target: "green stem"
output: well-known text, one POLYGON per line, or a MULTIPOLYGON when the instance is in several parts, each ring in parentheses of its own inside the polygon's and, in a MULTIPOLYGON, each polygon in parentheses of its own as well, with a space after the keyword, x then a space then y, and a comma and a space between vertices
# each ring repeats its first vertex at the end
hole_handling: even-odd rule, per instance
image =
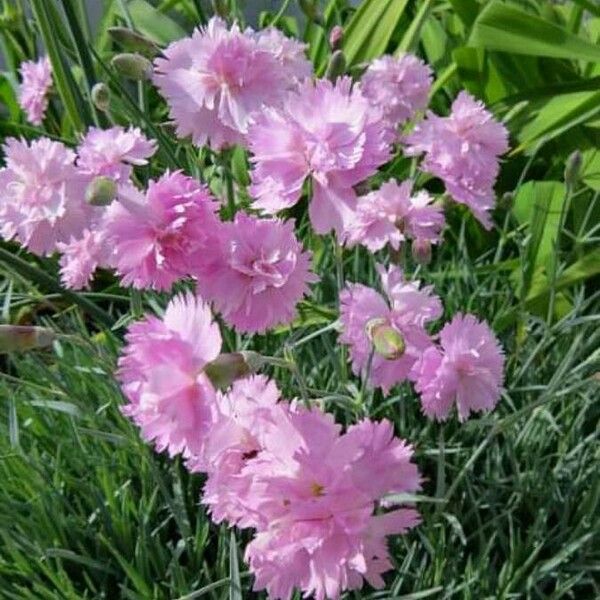
POLYGON ((289 5, 290 1, 291 0, 284 0, 280 9, 273 19, 270 24, 271 26, 275 27, 281 18, 282 18, 286 11, 289 5))

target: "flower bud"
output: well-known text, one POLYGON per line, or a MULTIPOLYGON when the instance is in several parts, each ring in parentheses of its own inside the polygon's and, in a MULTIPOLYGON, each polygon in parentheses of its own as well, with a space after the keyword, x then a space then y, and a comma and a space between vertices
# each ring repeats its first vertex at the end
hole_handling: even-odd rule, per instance
POLYGON ((93 206, 107 206, 115 199, 117 192, 117 184, 113 179, 103 176, 98 176, 92 180, 85 190, 85 198, 87 203, 93 206))
POLYGON ((333 52, 340 49, 343 37, 343 29, 340 25, 335 25, 331 30, 329 36, 329 44, 333 52))
POLYGON ((0 325, 0 353, 20 352, 38 348, 49 347, 58 336, 50 329, 37 326, 26 326, 0 325))
POLYGON ((420 264, 425 265, 430 264, 432 256, 431 243, 430 241, 421 239, 414 239, 412 245, 412 254, 415 261, 420 264))
POLYGON ((380 318, 374 318, 369 321, 366 326, 366 333, 373 345, 375 352, 387 360, 397 360, 404 354, 405 348, 405 343, 401 333, 390 324, 386 319, 380 318))
POLYGON ((96 108, 104 112, 107 111, 110 105, 110 92, 108 87, 103 83, 101 82, 94 85, 91 91, 91 97, 94 104, 96 108))
POLYGON ((112 39, 124 48, 137 52, 141 52, 153 56, 157 54, 160 50, 159 46, 155 42, 139 33, 124 27, 110 27, 107 31, 112 39))
POLYGON ((214 13, 223 18, 227 18, 229 10, 228 9, 226 0, 212 0, 212 6, 214 13))
POLYGON ((122 53, 114 56, 111 61, 113 67, 121 76, 138 81, 149 79, 152 72, 152 64, 148 59, 139 54, 133 53, 122 53))
POLYGON ((325 77, 333 82, 340 76, 344 74, 347 65, 346 58, 344 54, 341 50, 336 50, 331 56, 326 70, 325 77))
POLYGON ((236 380, 247 376, 257 371, 264 363, 260 355, 254 352, 244 352, 228 353, 222 354, 213 361, 205 366, 204 371, 215 387, 221 389, 226 389, 236 380))
POLYGON ((578 182, 582 163, 582 155, 579 150, 575 150, 575 151, 571 153, 566 162, 564 175, 565 183, 569 186, 574 186, 578 182))
POLYGON ((299 5, 303 13, 307 16, 309 20, 321 25, 324 24, 323 19, 318 12, 318 0, 299 0, 299 5))

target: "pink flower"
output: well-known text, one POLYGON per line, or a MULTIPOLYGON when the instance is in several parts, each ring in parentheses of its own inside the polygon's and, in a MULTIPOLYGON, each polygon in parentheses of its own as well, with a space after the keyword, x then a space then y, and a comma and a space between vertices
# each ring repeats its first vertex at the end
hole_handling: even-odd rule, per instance
POLYGON ((259 219, 239 212, 234 221, 222 224, 221 241, 213 261, 204 269, 198 269, 199 289, 204 297, 213 302, 228 324, 243 332, 262 332, 279 324, 289 323, 296 314, 296 304, 309 292, 308 283, 316 281, 316 277, 309 271, 311 254, 304 251, 293 233, 293 222, 284 222, 278 219, 259 219))
POLYGON ((342 434, 328 414, 296 407, 288 413, 288 425, 273 430, 264 450, 248 463, 246 471, 253 476, 253 484, 247 500, 257 513, 263 515, 256 536, 246 548, 246 558, 255 577, 255 590, 266 589, 270 598, 289 600, 295 588, 300 588, 306 597, 337 599, 344 590, 361 588, 364 579, 378 588, 384 584, 380 574, 391 568, 385 539, 387 535, 403 533, 419 522, 418 512, 412 509, 398 508, 386 514, 374 515, 375 509, 385 503, 385 495, 416 492, 420 487, 420 477, 416 466, 411 461, 413 448, 394 436, 391 424, 386 421, 375 423, 365 420, 342 434))
POLYGON ((437 243, 440 239, 441 231, 445 222, 442 207, 433 203, 433 198, 424 190, 411 197, 412 183, 408 180, 399 185, 396 181, 392 180, 382 185, 380 189, 359 198, 356 213, 356 218, 347 232, 346 240, 349 245, 362 244, 372 252, 380 250, 388 243, 396 250, 408 239, 437 243))
POLYGON ((0 187, 3 193, 0 202, 0 232, 5 239, 16 239, 33 253, 44 255, 54 252, 59 242, 67 242, 73 237, 79 237, 88 223, 91 211, 84 199, 85 184, 74 165, 75 154, 61 143, 45 138, 40 138, 31 142, 9 138, 4 145, 6 166, 0 170, 0 187))
POLYGON ((51 63, 46 55, 37 61, 26 61, 21 63, 20 70, 22 81, 19 90, 19 103, 21 107, 26 113, 28 121, 35 125, 41 125, 48 105, 48 96, 52 83, 52 72, 51 63))
POLYGON ((92 127, 88 131, 77 149, 78 157, 77 164, 79 171, 87 175, 109 177, 123 183, 128 181, 132 172, 132 166, 139 166, 148 164, 147 159, 156 152, 156 142, 145 137, 138 128, 130 128, 126 130, 122 127, 117 126, 104 130, 92 127))
POLYGON ((145 195, 131 186, 120 191, 119 200, 108 207, 103 225, 112 254, 110 261, 122 279, 122 283, 138 288, 169 289, 174 282, 191 274, 193 268, 197 268, 207 261, 210 248, 216 244, 220 224, 216 215, 217 205, 207 189, 195 180, 178 172, 164 174, 160 179, 151 182, 145 195))
POLYGON ((426 109, 432 81, 432 73, 431 68, 413 54, 406 54, 398 58, 386 55, 376 59, 371 63, 361 78, 361 86, 364 94, 367 99, 382 110, 384 117, 393 128, 403 124, 414 117, 417 112, 426 109))
POLYGON ((191 136, 195 144, 208 144, 217 149, 229 144, 242 143, 252 116, 265 105, 279 104, 287 89, 296 84, 289 79, 290 69, 297 70, 298 59, 290 56, 290 49, 279 39, 276 45, 279 57, 273 53, 273 44, 250 30, 242 33, 236 24, 228 30, 224 21, 214 16, 205 28, 196 29, 191 37, 174 42, 163 51, 164 58, 156 58, 154 81, 167 100, 171 116, 175 122, 179 137, 191 136), (283 68, 284 56, 290 68, 283 68))
POLYGON ((486 229, 490 229, 492 223, 488 212, 493 208, 495 198, 493 187, 499 171, 498 157, 508 150, 508 135, 504 126, 493 119, 482 103, 477 101, 469 94, 463 91, 458 96, 452 106, 452 111, 449 117, 439 117, 429 111, 426 119, 417 125, 411 134, 406 137, 406 154, 410 156, 425 154, 421 167, 444 181, 447 190, 454 200, 467 205, 486 229))
POLYGON ((69 243, 58 243, 58 249, 62 254, 60 261, 60 267, 61 281, 66 288, 75 289, 81 289, 88 288, 94 272, 98 266, 102 266, 106 261, 106 250, 103 231, 99 230, 91 231, 86 229, 80 239, 72 238, 69 243))
POLYGON ((308 81, 301 85, 298 92, 289 95, 282 110, 266 109, 256 117, 256 123, 249 129, 248 140, 249 146, 254 155, 251 194, 256 197, 255 206, 271 215, 295 204, 300 198, 304 181, 310 177, 312 184, 312 197, 309 208, 311 222, 316 232, 323 234, 333 229, 340 235, 353 216, 356 205, 356 195, 353 186, 374 174, 379 166, 388 160, 391 140, 388 129, 381 119, 381 112, 371 106, 357 86, 353 88, 349 77, 337 79, 336 85, 324 80, 313 82, 308 81))
POLYGON ((440 332, 440 348, 432 347, 426 350, 419 362, 415 365, 412 375, 416 382, 415 387, 421 395, 421 402, 424 413, 431 418, 444 420, 449 416, 452 406, 456 403, 459 420, 464 422, 471 412, 492 410, 500 398, 503 380, 504 357, 502 349, 493 333, 485 322, 480 322, 472 315, 463 315, 459 313, 440 332))
POLYGON ((169 303, 162 319, 152 316, 131 325, 126 336, 127 344, 119 361, 118 377, 128 402, 121 411, 140 427, 143 438, 154 443, 158 452, 167 451, 171 457, 181 453, 186 457, 201 454, 206 434, 213 420, 216 399, 213 385, 203 371, 204 367, 218 356, 221 348, 221 337, 218 326, 213 321, 209 306, 200 299, 189 293, 174 297, 169 303))
POLYGON ((193 471, 207 471, 208 477, 203 492, 202 503, 209 507, 213 521, 219 523, 225 520, 241 527, 254 526, 259 518, 246 506, 245 499, 251 492, 253 478, 246 473, 246 465, 261 452, 265 449, 265 439, 269 431, 276 429, 288 411, 287 403, 279 402, 280 394, 275 383, 261 375, 236 381, 226 394, 217 393, 217 416, 207 436, 203 456, 189 463, 188 468, 193 471))
POLYGON ((358 375, 369 367, 369 359, 372 355, 369 377, 371 385, 382 388, 386 394, 396 384, 406 379, 415 363, 432 343, 425 329, 427 323, 440 317, 442 313, 442 307, 439 298, 433 294, 431 286, 419 290, 419 282, 408 282, 403 279, 402 272, 396 267, 390 267, 387 273, 380 265, 379 270, 382 281, 382 286, 387 298, 382 297, 378 292, 361 284, 349 284, 340 294, 342 333, 340 337, 341 342, 349 345, 353 372, 358 375), (376 352, 370 334, 375 327, 393 340, 398 340, 398 347, 388 357, 376 352))
POLYGON ((301 81, 311 76, 313 71, 312 66, 305 53, 308 46, 305 44, 284 35, 281 31, 274 27, 268 27, 268 28, 257 31, 255 35, 259 45, 271 53, 278 61, 285 74, 285 78, 292 81, 296 80, 301 81))

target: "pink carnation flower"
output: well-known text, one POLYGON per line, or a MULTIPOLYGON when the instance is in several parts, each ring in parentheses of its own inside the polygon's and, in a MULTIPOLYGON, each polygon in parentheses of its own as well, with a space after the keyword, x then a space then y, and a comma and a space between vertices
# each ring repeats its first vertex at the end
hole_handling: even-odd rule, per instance
POLYGON ((208 472, 208 476, 203 492, 202 503, 209 507, 213 521, 219 523, 224 520, 241 527, 254 526, 260 518, 249 509, 244 500, 249 494, 254 479, 246 473, 246 467, 252 459, 265 449, 265 439, 270 431, 277 427, 287 413, 288 407, 287 403, 279 402, 280 394, 275 383, 261 375, 236 381, 226 394, 218 393, 217 400, 218 411, 215 420, 208 435, 201 460, 191 461, 188 466, 193 471, 199 470, 208 472))
POLYGON ((255 35, 259 45, 269 51, 278 61, 285 74, 285 78, 292 81, 296 80, 301 81, 311 76, 313 71, 311 62, 307 58, 305 53, 308 45, 286 36, 278 29, 274 27, 268 27, 268 28, 257 31, 255 35))
POLYGON ((91 209, 84 201, 84 182, 74 166, 75 154, 61 143, 45 138, 40 138, 31 142, 9 138, 3 146, 6 164, 0 171, 0 187, 3 191, 0 203, 0 232, 5 239, 16 239, 33 253, 44 255, 54 252, 59 242, 67 242, 74 237, 80 237, 89 220, 91 209))
POLYGON ((217 205, 207 189, 191 177, 176 172, 164 174, 160 179, 151 182, 145 195, 131 186, 120 192, 119 199, 108 207, 103 224, 108 244, 112 250, 110 261, 122 279, 122 283, 138 288, 169 289, 174 282, 191 274, 193 265, 196 269, 207 260, 209 249, 216 244, 219 228, 219 222, 216 216, 217 205))
POLYGON ((344 76, 334 84, 325 80, 303 83, 297 93, 289 94, 283 110, 267 109, 256 117, 256 123, 249 129, 248 140, 249 146, 254 155, 251 194, 256 197, 255 206, 271 215, 295 204, 300 198, 304 181, 310 177, 312 184, 312 197, 309 208, 311 222, 316 232, 324 234, 334 229, 340 236, 353 216, 356 205, 356 195, 353 186, 374 174, 379 166, 388 160, 390 153, 390 132, 382 120, 380 110, 371 106, 357 86, 353 87, 350 79, 344 76))
POLYGON ((349 284, 340 294, 342 333, 340 337, 341 342, 349 345, 353 372, 358 375, 366 369, 372 354, 369 377, 371 385, 382 388, 386 394, 396 384, 406 379, 415 363, 432 343, 425 329, 427 323, 440 317, 442 313, 442 307, 439 298, 433 294, 431 286, 419 290, 419 282, 408 282, 403 279, 402 272, 396 267, 390 267, 387 273, 380 265, 379 270, 386 299, 374 290, 361 284, 349 284), (396 354, 387 357, 375 352, 369 332, 375 323, 379 329, 385 328, 404 345, 396 354))
POLYGON ((203 372, 203 368, 218 356, 221 348, 221 337, 218 326, 213 322, 209 306, 189 293, 174 297, 169 303, 162 319, 152 316, 131 325, 126 336, 127 344, 119 361, 118 377, 128 404, 122 407, 122 412, 140 427, 143 438, 154 443, 158 452, 167 450, 171 457, 181 453, 186 457, 201 453, 206 434, 213 420, 216 399, 213 385, 203 372))
POLYGON ((448 192, 456 202, 466 204, 486 229, 490 229, 492 224, 489 214, 494 205, 495 197, 493 187, 499 171, 498 157, 508 150, 508 134, 504 126, 496 121, 480 101, 476 101, 469 93, 462 91, 452 105, 452 111, 449 117, 441 117, 429 112, 426 119, 417 125, 411 134, 406 137, 406 154, 410 156, 425 154, 421 168, 442 179, 448 192))
MULTIPOLYGON (((217 149, 225 145, 243 142, 252 115, 266 105, 278 104, 288 89, 296 83, 289 80, 289 70, 283 68, 279 58, 273 52, 273 44, 250 31, 242 32, 236 24, 229 30, 223 20, 213 16, 206 27, 198 29, 190 37, 174 42, 163 51, 164 58, 156 58, 154 81, 167 100, 171 116, 174 120, 180 137, 191 135, 194 143, 199 144, 209 143, 217 149)), ((277 51, 289 58, 289 50, 279 41, 277 51)))
POLYGON ((77 290, 87 288, 97 267, 105 264, 107 260, 107 253, 103 230, 97 230, 91 231, 86 229, 80 239, 72 238, 69 243, 58 243, 58 249, 62 254, 60 261, 60 267, 61 281, 66 288, 77 290))
POLYGON ((413 54, 406 54, 398 58, 386 55, 376 59, 371 63, 361 78, 361 86, 364 94, 373 104, 381 109, 384 117, 392 127, 396 127, 413 118, 417 112, 426 109, 432 81, 432 73, 431 68, 413 54))
POLYGON ((300 588, 306 597, 337 599, 344 590, 361 588, 364 580, 376 587, 384 586, 381 574, 392 567, 387 551, 386 536, 406 532, 420 521, 415 509, 397 508, 390 513, 374 515, 376 508, 384 503, 387 494, 412 493, 420 489, 420 477, 416 466, 411 461, 413 448, 394 436, 391 424, 386 421, 376 423, 366 420, 350 428, 342 435, 329 414, 297 407, 288 414, 287 425, 272 430, 265 449, 249 462, 245 470, 253 475, 253 484, 246 501, 263 518, 256 535, 246 548, 246 558, 255 577, 255 590, 266 589, 270 598, 289 600, 295 588, 300 588))
POLYGON ((459 313, 440 332, 440 348, 434 347, 427 349, 413 370, 412 377, 416 380, 415 387, 421 395, 421 402, 424 413, 431 418, 445 420, 456 403, 460 422, 466 420, 471 412, 492 410, 500 398, 503 379, 504 358, 502 349, 493 333, 487 324, 479 321, 472 315, 463 315, 459 313))
POLYGON ((436 244, 440 239, 441 231, 445 223, 442 207, 433 203, 433 198, 424 190, 411 197, 412 184, 409 180, 399 184, 392 180, 382 185, 380 189, 359 198, 355 218, 347 232, 346 241, 349 245, 362 244, 372 252, 380 250, 388 244, 397 251, 403 241, 410 239, 436 244))
POLYGON ((206 269, 198 268, 199 288, 203 296, 214 303, 216 308, 230 325, 242 332, 262 332, 276 325, 290 322, 296 314, 296 304, 310 291, 307 284, 318 280, 310 271, 310 253, 304 251, 294 234, 293 221, 284 222, 278 219, 259 219, 239 212, 233 222, 222 223, 220 244, 214 259, 206 269))
POLYGON ((51 63, 46 55, 37 61, 26 61, 21 64, 20 69, 22 81, 19 90, 19 103, 21 107, 26 113, 28 121, 35 125, 41 125, 48 105, 48 96, 52 83, 52 72, 51 63))
POLYGON ((156 152, 156 142, 145 137, 139 128, 125 128, 118 126, 104 130, 92 127, 88 131, 77 149, 78 158, 77 165, 80 171, 86 175, 110 177, 120 182, 127 182, 132 174, 132 166, 139 166, 148 164, 147 159, 156 152))

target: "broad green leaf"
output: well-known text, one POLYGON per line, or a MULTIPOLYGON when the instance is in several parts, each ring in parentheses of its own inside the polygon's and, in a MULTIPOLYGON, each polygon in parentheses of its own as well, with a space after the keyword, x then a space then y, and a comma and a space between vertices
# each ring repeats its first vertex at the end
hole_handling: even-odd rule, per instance
POLYGON ((162 45, 166 45, 171 42, 186 36, 186 32, 181 26, 168 16, 160 12, 150 4, 144 0, 130 0, 127 6, 132 21, 135 29, 155 42, 162 45))
POLYGON ((457 68, 458 74, 464 86, 472 93, 479 97, 484 98, 487 103, 492 103, 497 101, 506 96, 508 92, 505 81, 498 72, 493 62, 489 60, 487 54, 481 49, 469 47, 462 47, 454 50, 452 55, 457 68))
POLYGON ((373 59, 384 53, 398 25, 409 0, 364 0, 354 14, 345 29, 343 47, 349 65, 373 59))
POLYGON ((600 62, 600 47, 570 33, 565 29, 541 18, 523 11, 515 7, 494 0, 484 8, 474 23, 469 41, 469 45, 510 53, 578 60, 600 62))
POLYGON ((467 28, 470 28, 475 20, 478 14, 481 5, 475 0, 449 0, 455 12, 467 28))
POLYGON ((581 176, 585 184, 596 191, 600 191, 600 150, 594 149, 590 149, 582 153, 582 159, 581 176))
POLYGON ((0 101, 7 109, 11 120, 14 121, 18 120, 20 112, 20 108, 17 99, 13 85, 6 74, 2 73, 0 76, 0 101))

